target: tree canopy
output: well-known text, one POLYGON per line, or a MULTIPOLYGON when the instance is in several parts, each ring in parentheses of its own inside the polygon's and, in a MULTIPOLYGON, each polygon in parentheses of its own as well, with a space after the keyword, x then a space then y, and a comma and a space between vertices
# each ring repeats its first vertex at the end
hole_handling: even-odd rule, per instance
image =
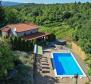
POLYGON ((0 3, 0 28, 5 25, 6 20, 5 19, 5 13, 4 9, 1 4, 1 0, 0 3))
POLYGON ((14 65, 14 56, 8 45, 5 43, 1 43, 0 46, 0 79, 7 77, 8 73, 9 70, 13 69, 14 65))

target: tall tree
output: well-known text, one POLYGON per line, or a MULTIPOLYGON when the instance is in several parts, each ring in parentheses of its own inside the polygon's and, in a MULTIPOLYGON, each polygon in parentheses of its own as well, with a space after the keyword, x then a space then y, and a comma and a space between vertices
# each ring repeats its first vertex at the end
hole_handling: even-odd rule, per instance
POLYGON ((0 80, 5 79, 7 77, 8 73, 9 70, 13 69, 14 65, 14 56, 8 45, 9 44, 3 43, 1 43, 0 46, 0 80))
POLYGON ((5 14, 3 6, 2 8, 2 3, 1 2, 3 1, 0 1, 0 27, 4 26, 5 22, 5 14))

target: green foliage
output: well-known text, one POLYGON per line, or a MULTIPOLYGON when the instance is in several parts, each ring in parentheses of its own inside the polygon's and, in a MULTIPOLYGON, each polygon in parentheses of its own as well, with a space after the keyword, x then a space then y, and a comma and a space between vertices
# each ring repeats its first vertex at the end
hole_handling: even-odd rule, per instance
POLYGON ((13 50, 18 50, 28 52, 33 51, 34 45, 36 44, 42 46, 46 46, 46 43, 49 42, 54 41, 56 38, 54 34, 50 34, 47 39, 42 39, 44 38, 40 39, 26 40, 22 39, 24 38, 18 37, 11 37, 10 40, 11 45, 13 50))
POLYGON ((4 43, 0 45, 0 79, 1 79, 7 76, 8 75, 8 71, 12 69, 13 69, 14 65, 14 61, 13 63, 14 59, 14 56, 7 44, 4 43))
POLYGON ((91 77, 91 67, 88 71, 88 73, 91 77))
POLYGON ((0 28, 5 25, 6 22, 5 17, 5 12, 3 7, 1 5, 0 7, 0 28))
POLYGON ((62 13, 64 14, 63 15, 62 18, 65 19, 70 19, 68 18, 72 17, 72 13, 67 11, 66 11, 62 13))
POLYGON ((0 29, 0 36, 2 36, 2 31, 0 29))
MULTIPOLYGON (((56 39, 64 39, 68 41, 76 41, 87 54, 91 54, 91 3, 87 3, 89 2, 85 3, 78 3, 62 4, 51 4, 47 5, 41 4, 30 4, 22 5, 15 7, 17 6, 10 8, 12 7, 5 7, 5 10, 6 18, 4 22, 11 23, 28 22, 33 22, 41 26, 40 31, 42 31, 52 33, 58 38, 56 39)), ((38 43, 40 42, 35 41, 31 43, 28 44, 28 42, 15 39, 15 41, 11 43, 16 46, 11 46, 14 48, 16 48, 20 50, 22 49, 24 50, 29 49, 25 46, 27 45, 28 46, 36 43, 41 44, 46 44, 46 42, 38 43), (17 48, 17 44, 21 44, 18 46, 17 48), (27 44, 26 45, 22 45, 25 44, 27 44)), ((2 17, 2 14, 0 11, 1 15, 2 17)))
POLYGON ((22 37, 12 37, 11 36, 10 41, 12 45, 12 49, 14 50, 27 51, 25 52, 33 51, 33 42, 31 41, 27 41, 20 38, 22 37))
POLYGON ((14 77, 10 80, 8 84, 22 84, 20 83, 27 84, 31 84, 31 74, 29 74, 31 70, 31 68, 30 67, 23 64, 19 65, 21 66, 17 66, 17 72, 15 76, 16 77, 14 77))
POLYGON ((13 8, 9 7, 5 8, 5 11, 7 15, 6 14, 7 22, 7 23, 11 23, 26 22, 34 22, 40 25, 52 24, 53 23, 58 22, 62 22, 66 20, 68 24, 69 22, 72 26, 76 27, 74 26, 76 25, 80 22, 83 23, 81 22, 87 19, 91 19, 89 18, 91 14, 90 10, 91 4, 89 3, 80 3, 82 4, 76 3, 77 4, 70 3, 72 4, 51 4, 47 5, 39 4, 31 4, 23 5, 15 7, 11 7, 13 8))
POLYGON ((87 53, 91 54, 91 41, 88 41, 88 42, 84 44, 84 51, 87 53))
POLYGON ((48 40, 49 42, 54 41, 56 40, 56 36, 54 34, 50 34, 48 37, 48 40))
POLYGON ((81 47, 86 53, 91 54, 91 22, 90 24, 91 21, 88 21, 86 24, 82 25, 82 26, 79 30, 79 28, 74 31, 73 36, 73 40, 78 42, 78 43, 81 47))
POLYGON ((58 39, 64 39, 68 41, 71 41, 72 39, 72 34, 74 30, 73 28, 70 28, 70 26, 66 24, 59 24, 62 26, 56 26, 58 25, 54 26, 47 26, 49 27, 40 26, 39 31, 44 32, 53 33, 56 37, 58 39))

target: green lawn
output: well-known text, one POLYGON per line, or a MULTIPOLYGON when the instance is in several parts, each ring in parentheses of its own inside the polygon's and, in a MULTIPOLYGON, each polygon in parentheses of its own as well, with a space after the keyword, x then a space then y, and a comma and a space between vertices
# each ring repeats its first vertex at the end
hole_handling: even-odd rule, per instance
POLYGON ((43 54, 43 50, 41 46, 38 46, 38 50, 37 54, 43 54))
POLYGON ((55 34, 57 39, 64 39, 68 41, 72 41, 72 34, 74 30, 73 28, 70 28, 70 26, 66 24, 63 24, 59 26, 54 26, 48 27, 44 26, 40 26, 39 31, 44 32, 52 33, 55 34))

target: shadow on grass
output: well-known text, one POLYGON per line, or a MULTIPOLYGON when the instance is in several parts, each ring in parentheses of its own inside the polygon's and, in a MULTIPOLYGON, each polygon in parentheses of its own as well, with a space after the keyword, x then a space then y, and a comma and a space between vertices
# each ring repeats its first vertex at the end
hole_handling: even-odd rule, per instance
POLYGON ((8 73, 7 77, 6 77, 1 80, 0 79, 0 84, 32 84, 32 77, 31 73, 33 73, 30 71, 34 71, 32 69, 32 67, 26 65, 19 60, 13 63, 15 63, 15 66, 13 70, 9 70, 8 73))
POLYGON ((54 84, 60 82, 58 80, 53 77, 51 77, 46 75, 44 76, 37 72, 36 75, 34 84, 54 84))
MULTIPOLYGON (((44 76, 39 73, 40 72, 35 72, 34 76, 35 75, 34 79, 33 76, 31 74, 33 73, 29 71, 31 71, 31 67, 28 66, 23 64, 19 64, 18 66, 17 64, 16 70, 16 74, 13 75, 15 76, 12 76, 9 80, 8 78, 7 84, 53 84, 58 83, 58 80, 52 77, 48 76, 44 76), (33 79, 33 83, 32 81, 33 79)), ((33 71, 33 70, 32 69, 32 71, 33 71)), ((35 69, 35 71, 36 71, 36 70, 35 69)), ((0 84, 1 84, 1 83, 0 82, 0 84)), ((5 82, 5 84, 6 84, 6 83, 5 82)))
POLYGON ((19 60, 14 62, 15 64, 15 68, 13 70, 9 71, 8 79, 4 79, 3 81, 0 81, 0 84, 54 84, 58 82, 59 81, 54 78, 49 76, 45 76, 41 75, 38 71, 37 73, 37 70, 33 70, 33 68, 26 64, 25 64, 19 60), (35 73, 33 77, 33 71, 35 73))
POLYGON ((23 64, 21 64, 17 66, 16 70, 16 74, 13 76, 11 76, 13 77, 8 80, 8 84, 31 84, 31 79, 32 81, 31 76, 31 72, 30 74, 31 69, 32 68, 23 64))

